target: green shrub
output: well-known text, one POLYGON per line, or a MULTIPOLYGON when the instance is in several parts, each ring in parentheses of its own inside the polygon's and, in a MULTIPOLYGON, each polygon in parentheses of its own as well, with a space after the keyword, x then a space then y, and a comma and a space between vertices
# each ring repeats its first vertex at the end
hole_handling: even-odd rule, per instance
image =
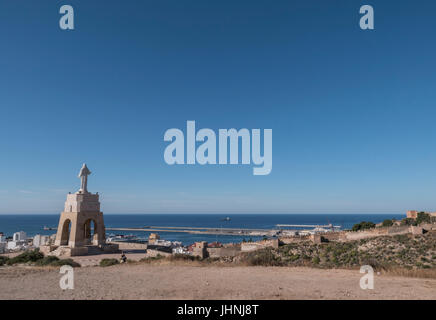
POLYGON ((7 261, 7 264, 10 265, 21 263, 24 263, 35 262, 44 258, 44 255, 37 249, 35 250, 30 250, 26 251, 15 257, 11 258, 7 261))
POLYGON ((373 269, 378 271, 381 270, 386 269, 386 266, 378 260, 374 258, 373 259, 372 257, 363 259, 362 258, 361 265, 370 265, 373 269))
POLYGON ((401 224, 402 226, 406 225, 410 226, 414 224, 414 219, 410 218, 405 218, 401 220, 401 224))
POLYGON ((424 212, 419 212, 416 219, 416 224, 418 225, 422 223, 431 223, 431 216, 428 214, 424 212))
POLYGON ((312 262, 316 265, 318 265, 320 262, 320 258, 318 257, 314 257, 312 260, 312 262))
POLYGON ((81 267, 81 265, 73 260, 71 259, 60 259, 56 261, 54 261, 49 265, 54 266, 59 266, 68 265, 72 267, 81 267))
POLYGON ((106 267, 119 264, 119 261, 116 259, 112 258, 110 259, 102 259, 100 262, 100 266, 102 267, 106 267))
POLYGON ((261 250, 245 254, 241 260, 251 266, 278 266, 282 265, 280 258, 276 257, 273 252, 269 249, 263 249, 261 250))
POLYGON ((407 249, 408 247, 409 249, 408 245, 406 245, 408 241, 409 241, 409 238, 407 234, 403 234, 399 235, 394 235, 393 237, 395 240, 396 241, 400 243, 405 244, 407 249))
POLYGON ((176 254, 172 255, 168 258, 172 261, 179 260, 186 260, 191 261, 200 260, 200 257, 196 256, 189 255, 185 254, 176 254))
POLYGON ((164 259, 165 257, 163 255, 159 254, 155 255, 157 256, 151 257, 147 257, 140 259, 140 262, 148 262, 164 259))
POLYGON ((368 229, 375 228, 375 224, 372 222, 363 221, 359 223, 354 225, 352 228, 352 231, 358 231, 368 229))
POLYGON ((6 265, 9 259, 9 257, 4 256, 0 256, 0 266, 3 266, 5 263, 6 265))
POLYGON ((383 221, 382 226, 385 227, 389 227, 393 225, 393 221, 389 219, 387 219, 383 221))
POLYGON ((36 265, 43 266, 50 265, 55 262, 59 261, 59 258, 55 256, 47 256, 43 258, 37 261, 36 260, 36 265))

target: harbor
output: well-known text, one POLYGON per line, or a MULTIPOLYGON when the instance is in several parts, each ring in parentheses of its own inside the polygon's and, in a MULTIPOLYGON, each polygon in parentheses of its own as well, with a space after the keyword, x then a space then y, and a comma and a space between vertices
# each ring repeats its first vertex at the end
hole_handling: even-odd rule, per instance
POLYGON ((297 224, 293 225, 287 224, 277 224, 274 229, 239 228, 219 227, 221 228, 205 227, 167 226, 146 226, 142 228, 106 228, 106 230, 111 231, 159 232, 178 233, 198 234, 219 235, 244 236, 251 236, 272 237, 286 235, 311 234, 324 232, 337 231, 341 229, 341 226, 325 225, 307 225, 297 224))

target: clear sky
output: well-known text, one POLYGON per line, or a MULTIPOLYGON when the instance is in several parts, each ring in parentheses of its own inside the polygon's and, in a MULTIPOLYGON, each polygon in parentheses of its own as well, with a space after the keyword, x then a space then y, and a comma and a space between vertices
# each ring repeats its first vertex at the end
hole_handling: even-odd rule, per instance
POLYGON ((71 0, 64 1, 2 0, 0 7, 0 213, 60 213, 67 191, 77 191, 80 182, 77 175, 84 161, 93 173, 89 178, 89 191, 101 193, 103 211, 107 213, 401 213, 409 209, 436 210, 436 41, 436 1, 302 0, 298 1, 240 0, 85 1, 71 0), (269 176, 253 176, 251 165, 225 166, 169 166, 164 161, 164 132, 171 127, 185 130, 187 120, 195 120, 198 128, 271 128, 273 132, 273 169, 269 176), (59 27, 59 7, 68 3, 75 8, 75 31, 62 31, 59 27), (359 7, 365 4, 374 5, 375 31, 364 31, 359 28, 359 7))

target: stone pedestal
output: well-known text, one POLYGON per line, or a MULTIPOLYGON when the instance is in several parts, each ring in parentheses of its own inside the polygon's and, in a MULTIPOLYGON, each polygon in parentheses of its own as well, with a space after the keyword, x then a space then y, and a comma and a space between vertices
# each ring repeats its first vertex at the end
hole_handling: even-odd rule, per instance
POLYGON ((103 213, 100 210, 99 194, 83 193, 76 193, 74 194, 68 194, 64 210, 61 214, 58 227, 55 243, 58 246, 68 246, 72 248, 87 245, 101 245, 105 244, 105 229, 103 217, 103 213))
POLYGON ((61 214, 56 235, 55 246, 47 249, 51 255, 72 256, 103 253, 104 252, 118 252, 118 245, 106 244, 105 229, 103 215, 100 209, 99 195, 80 191, 74 194, 68 194, 65 204, 64 210, 61 214))

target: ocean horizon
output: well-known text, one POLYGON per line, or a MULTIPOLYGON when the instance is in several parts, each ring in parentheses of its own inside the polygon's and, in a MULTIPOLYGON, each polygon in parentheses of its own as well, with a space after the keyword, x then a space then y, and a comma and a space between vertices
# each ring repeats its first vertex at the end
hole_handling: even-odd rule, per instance
MULTIPOLYGON (((198 213, 186 214, 181 213, 177 214, 104 214, 105 228, 142 228, 146 226, 194 227, 272 229, 276 228, 276 224, 299 224, 322 225, 330 224, 341 226, 342 229, 349 229, 356 223, 363 221, 370 221, 376 223, 381 222, 386 219, 400 219, 405 218, 406 214, 376 214, 372 213, 362 214, 348 214, 344 213, 334 214, 263 214, 259 213, 251 214, 204 214, 198 213), (225 217, 230 217, 231 221, 223 221, 225 217)), ((0 231, 7 236, 12 236, 14 232, 25 231, 29 238, 37 234, 50 235, 56 233, 60 214, 1 214, 0 219, 0 231), (44 227, 55 228, 55 230, 44 230, 44 227)), ((261 237, 252 237, 233 235, 217 235, 162 232, 158 234, 163 239, 173 241, 180 241, 185 245, 198 241, 206 241, 210 242, 217 241, 222 243, 239 242, 250 239, 257 240, 261 237)), ((107 230, 106 235, 116 234, 133 235, 145 240, 151 232, 139 231, 113 231, 107 230)))

